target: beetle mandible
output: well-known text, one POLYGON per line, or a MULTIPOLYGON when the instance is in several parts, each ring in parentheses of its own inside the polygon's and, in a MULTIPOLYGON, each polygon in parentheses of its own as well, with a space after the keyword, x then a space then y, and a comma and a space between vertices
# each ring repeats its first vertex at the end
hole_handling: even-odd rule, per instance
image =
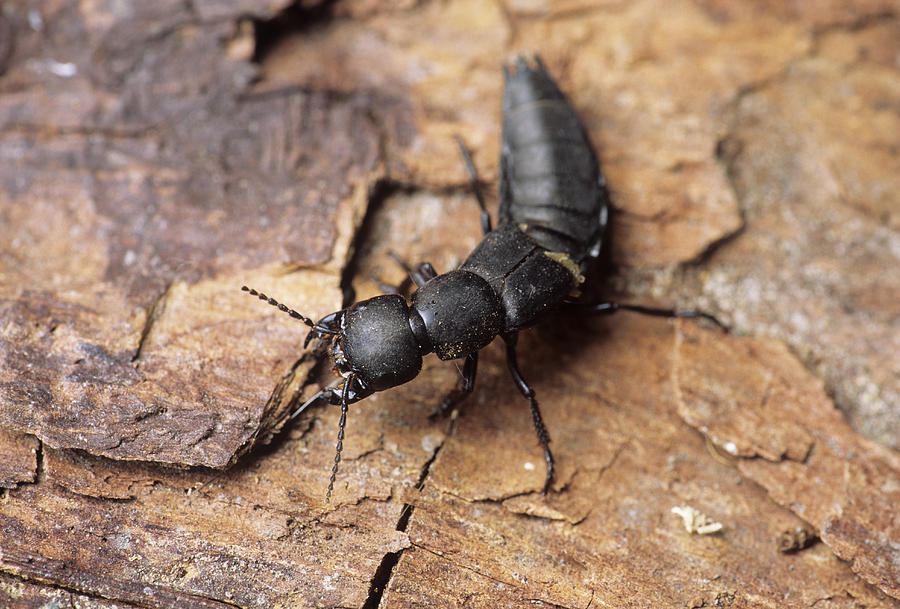
POLYGON ((498 226, 494 229, 479 190, 474 166, 462 142, 458 140, 481 211, 484 238, 458 269, 439 275, 428 262, 406 269, 417 288, 408 302, 400 294, 386 294, 356 303, 315 322, 256 290, 241 287, 311 327, 303 348, 314 338, 328 345, 338 380, 316 393, 291 415, 292 419, 318 399, 342 407, 337 442, 326 498, 330 499, 340 462, 348 406, 375 393, 408 382, 420 373, 423 356, 433 352, 442 360, 465 358, 460 385, 442 401, 439 410, 446 412, 474 390, 479 351, 499 335, 505 341, 507 364, 516 386, 529 403, 534 427, 546 459, 545 494, 553 481, 554 460, 549 447, 550 440, 534 391, 520 373, 516 355, 517 332, 535 323, 546 312, 564 303, 583 312, 610 313, 624 309, 657 316, 710 317, 704 313, 604 302, 584 305, 564 302, 583 281, 586 271, 599 258, 607 226, 610 195, 582 122, 536 55, 530 62, 521 56, 512 68, 504 66, 498 226))

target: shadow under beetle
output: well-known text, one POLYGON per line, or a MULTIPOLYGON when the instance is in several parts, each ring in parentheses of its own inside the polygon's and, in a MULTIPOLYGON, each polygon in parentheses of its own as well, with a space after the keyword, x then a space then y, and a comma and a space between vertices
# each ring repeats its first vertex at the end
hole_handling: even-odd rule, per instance
POLYGON ((291 415, 292 419, 318 399, 342 406, 336 449, 326 499, 330 499, 340 462, 348 406, 375 393, 410 381, 420 373, 423 356, 433 352, 442 360, 465 358, 460 384, 441 402, 440 411, 447 412, 474 389, 479 351, 499 335, 505 342, 508 367, 518 389, 529 402, 533 422, 546 462, 546 477, 542 492, 547 493, 553 478, 554 462, 535 392, 521 374, 516 357, 517 332, 535 323, 548 310, 564 306, 583 312, 604 313, 626 310, 666 317, 710 317, 702 313, 603 302, 592 304, 565 302, 584 280, 584 274, 600 255, 608 220, 609 196, 596 157, 580 119, 537 56, 531 63, 520 57, 512 70, 504 66, 505 82, 500 166, 498 227, 492 230, 471 158, 460 140, 460 146, 480 208, 484 238, 458 269, 439 275, 427 261, 412 269, 401 262, 417 288, 409 304, 400 294, 386 294, 356 303, 315 322, 254 289, 241 287, 311 327, 303 348, 314 338, 328 346, 339 379, 314 395, 291 415))

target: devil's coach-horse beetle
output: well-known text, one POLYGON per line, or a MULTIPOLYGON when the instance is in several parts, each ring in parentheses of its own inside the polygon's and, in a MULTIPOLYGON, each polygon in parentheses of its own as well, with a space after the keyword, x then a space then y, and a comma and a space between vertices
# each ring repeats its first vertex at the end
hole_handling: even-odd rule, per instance
POLYGON ((423 356, 433 352, 442 360, 465 358, 460 384, 441 402, 440 411, 446 412, 473 391, 479 351, 499 335, 505 341, 508 366, 516 386, 529 402, 533 423, 547 463, 543 493, 549 489, 555 469, 548 436, 534 391, 519 371, 516 354, 517 332, 535 323, 544 312, 564 305, 583 312, 604 313, 626 310, 667 317, 711 317, 703 313, 604 302, 591 304, 565 302, 567 297, 579 287, 589 266, 599 257, 607 225, 610 195, 581 121, 537 56, 531 63, 520 57, 512 70, 504 66, 505 82, 500 166, 498 227, 492 230, 471 158, 462 142, 458 140, 480 209, 484 238, 458 269, 439 275, 428 262, 411 268, 401 262, 416 286, 409 304, 400 294, 386 294, 356 303, 315 322, 256 290, 243 286, 243 290, 268 302, 311 328, 303 348, 314 338, 329 346, 335 370, 340 378, 314 395, 290 415, 293 419, 309 405, 320 399, 342 407, 335 454, 326 498, 330 499, 340 462, 348 405, 377 392, 408 382, 420 373, 423 356))

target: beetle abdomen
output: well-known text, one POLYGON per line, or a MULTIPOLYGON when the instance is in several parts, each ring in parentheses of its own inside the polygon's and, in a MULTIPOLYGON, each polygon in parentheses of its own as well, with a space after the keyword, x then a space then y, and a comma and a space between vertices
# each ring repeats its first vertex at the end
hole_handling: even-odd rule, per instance
POLYGON ((580 119, 537 58, 534 69, 520 57, 513 74, 507 70, 503 104, 503 129, 501 149, 500 202, 500 223, 515 223, 540 246, 550 251, 565 253, 582 266, 598 255, 606 225, 608 209, 608 196, 596 157, 580 119))

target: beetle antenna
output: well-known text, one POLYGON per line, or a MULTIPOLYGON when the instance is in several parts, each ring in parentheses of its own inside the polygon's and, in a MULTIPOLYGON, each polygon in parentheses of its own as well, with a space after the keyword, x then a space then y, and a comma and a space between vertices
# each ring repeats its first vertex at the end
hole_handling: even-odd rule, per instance
POLYGON ((341 397, 341 415, 339 425, 339 429, 336 446, 336 452, 326 495, 326 503, 330 501, 340 462, 348 407, 350 388, 355 379, 355 375, 351 374, 345 379, 341 397))
POLYGON ((280 303, 274 299, 266 295, 246 286, 242 286, 242 291, 248 292, 251 296, 256 296, 261 300, 265 301, 269 304, 288 314, 293 318, 299 320, 310 327, 316 329, 315 324, 311 319, 280 303))
POLYGON ((340 383, 342 379, 337 379, 337 380, 319 391, 312 396, 301 405, 294 410, 288 418, 292 420, 301 414, 308 407, 328 394, 333 393, 340 383))

